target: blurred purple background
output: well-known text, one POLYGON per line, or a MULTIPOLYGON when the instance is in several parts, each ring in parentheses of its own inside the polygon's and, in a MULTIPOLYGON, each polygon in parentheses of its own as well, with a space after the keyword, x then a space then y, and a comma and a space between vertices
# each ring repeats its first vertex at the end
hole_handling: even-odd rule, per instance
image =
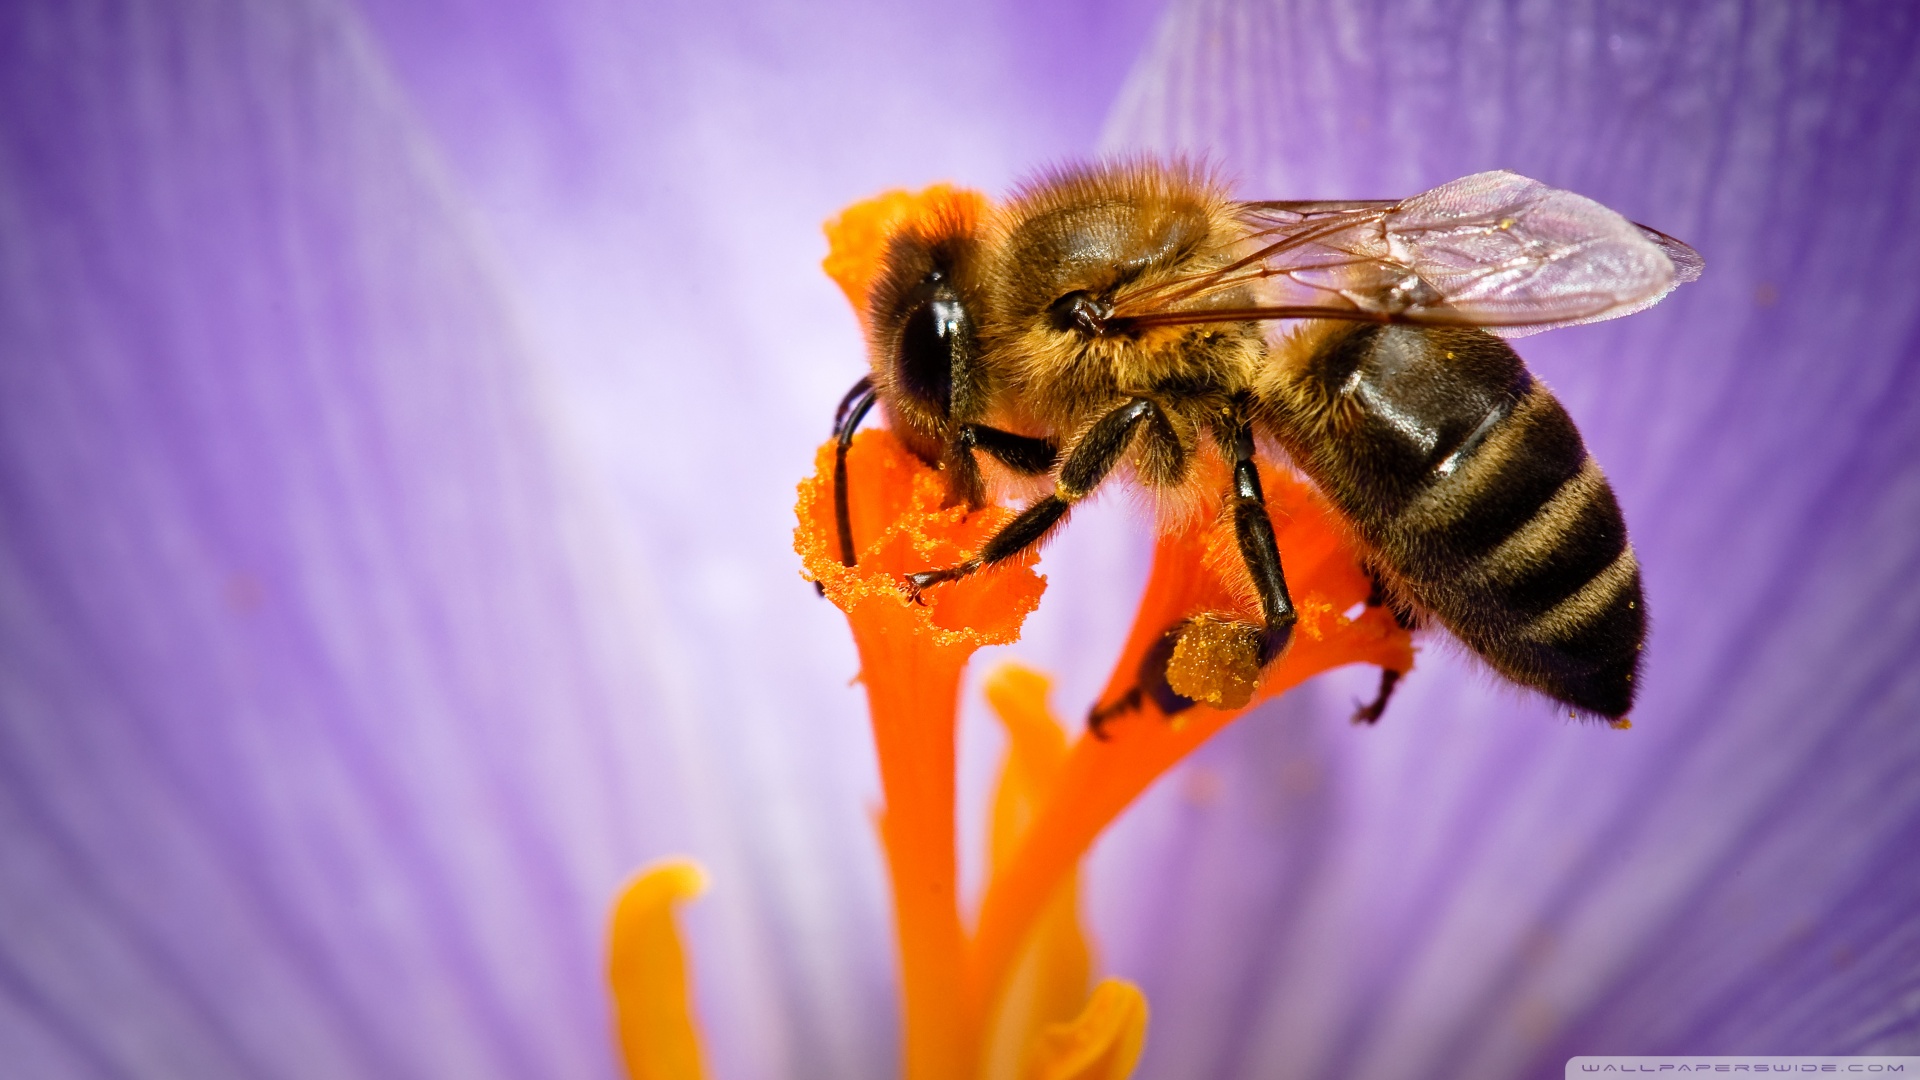
MULTIPOLYGON (((790 547, 792 489, 862 361, 852 314, 819 269, 821 220, 876 190, 948 179, 998 192, 1039 165, 1107 150, 1190 150, 1220 162, 1250 197, 1388 197, 1496 166, 1584 192, 1698 246, 1708 274, 1644 316, 1527 339, 1522 350, 1577 417, 1628 511, 1655 621, 1644 702, 1629 734, 1570 723, 1433 643, 1378 730, 1345 724, 1367 673, 1338 674, 1235 726, 1145 798, 1096 851, 1088 893, 1106 969, 1141 981, 1155 1009, 1143 1077, 1542 1077, 1573 1053, 1920 1051, 1920 586, 1920 183, 1920 20, 1900 4, 1189 3, 725 9, 585 1, 125 5, 48 0, 0 10, 0 1062, 21 1077, 612 1077, 599 968, 602 914, 623 875, 652 857, 685 851, 712 869, 715 889, 688 913, 703 1018, 720 1078, 890 1076, 896 1042, 888 919, 868 812, 876 787, 845 624, 800 581, 790 547)), ((1055 584, 1015 654, 1058 673, 1061 711, 1076 716, 1106 673, 1141 583, 1149 537, 1123 496, 1083 513, 1041 564, 1055 584)), ((998 743, 970 701, 963 813, 977 826, 998 743)))

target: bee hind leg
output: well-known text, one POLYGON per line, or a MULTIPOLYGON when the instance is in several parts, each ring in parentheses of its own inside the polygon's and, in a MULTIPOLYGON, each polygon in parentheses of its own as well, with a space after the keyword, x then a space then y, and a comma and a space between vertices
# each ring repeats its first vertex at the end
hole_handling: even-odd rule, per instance
POLYGON ((1232 512, 1238 546, 1259 597, 1265 624, 1259 659, 1262 667, 1283 651, 1290 640, 1297 615, 1288 591, 1275 535, 1265 503, 1258 471, 1253 459, 1254 446, 1250 427, 1242 421, 1235 431, 1232 512))
POLYGON ((1351 719, 1355 724, 1374 724, 1380 719, 1403 673, 1394 669, 1382 668, 1379 689, 1373 702, 1357 708, 1351 719))
POLYGON ((1370 583, 1370 592, 1365 602, 1369 608, 1387 607, 1399 628, 1411 631, 1419 628, 1419 618, 1414 609, 1389 588, 1379 570, 1371 565, 1362 565, 1370 583))
POLYGON ((1194 706, 1197 701, 1172 689, 1166 671, 1181 638, 1190 623, 1187 619, 1163 634, 1143 656, 1138 668, 1135 684, 1110 703, 1094 705, 1087 715, 1087 728, 1095 738, 1105 741, 1110 737, 1105 729, 1107 724, 1120 716, 1141 710, 1150 701, 1165 718, 1170 718, 1194 706))

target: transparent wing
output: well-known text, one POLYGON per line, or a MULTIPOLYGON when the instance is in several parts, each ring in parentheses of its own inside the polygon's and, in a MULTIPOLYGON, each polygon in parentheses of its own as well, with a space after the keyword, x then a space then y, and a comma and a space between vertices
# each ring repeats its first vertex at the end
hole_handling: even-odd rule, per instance
POLYGON ((1478 326, 1509 337, 1630 314, 1653 304, 1678 285, 1698 277, 1704 262, 1692 248, 1658 231, 1634 224, 1601 204, 1512 173, 1495 171, 1468 176, 1399 202, 1375 201, 1245 203, 1238 212, 1248 230, 1245 255, 1229 267, 1115 296, 1113 317, 1141 325, 1264 318, 1339 318, 1369 321, 1478 326), (1231 295, 1252 302, 1222 304, 1231 295))

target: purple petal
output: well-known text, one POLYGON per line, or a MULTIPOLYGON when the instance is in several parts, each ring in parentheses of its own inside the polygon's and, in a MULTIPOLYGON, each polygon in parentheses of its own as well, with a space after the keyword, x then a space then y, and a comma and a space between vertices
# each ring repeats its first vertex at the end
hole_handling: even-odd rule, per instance
POLYGON ((10 930, 0 951, 0 1055, 29 1075, 338 1076, 607 1074, 597 922, 636 845, 667 843, 677 830, 664 732, 620 725, 660 699, 647 665, 606 663, 635 639, 604 614, 587 618, 586 554, 548 444, 522 342, 478 245, 352 22, 326 9, 111 11, 56 5, 4 15, 5 142, 0 144, 4 351, 0 652, 5 658, 0 793, 7 851, 0 896, 10 930))
POLYGON ((1920 509, 1920 298, 1911 286, 1920 251, 1912 170, 1920 159, 1920 20, 1885 6, 1616 4, 1582 6, 1187 3, 1170 12, 1114 115, 1109 144, 1215 154, 1260 198, 1389 197, 1497 166, 1587 195, 1698 247, 1708 272, 1645 315, 1528 340, 1523 351, 1576 417, 1621 497, 1644 571, 1654 621, 1645 690, 1630 734, 1557 723, 1548 707, 1498 690, 1461 657, 1431 647, 1378 730, 1345 730, 1343 705, 1365 680, 1335 681, 1227 734, 1113 837, 1093 886, 1117 970, 1141 973, 1157 1016, 1143 1076, 1545 1076, 1579 1053, 1897 1052, 1920 1046, 1920 744, 1915 521, 1920 509))
MULTIPOLYGON (((0 870, 0 1057, 28 1076, 605 1075, 609 1068, 598 974, 600 915, 622 873, 681 848, 712 866, 717 888, 691 915, 704 1012, 723 1076, 890 1073, 893 993, 877 861, 862 805, 874 787, 844 628, 796 582, 786 544, 792 483, 859 360, 850 318, 817 271, 819 220, 877 188, 949 178, 994 189, 1049 158, 1083 152, 1145 26, 1143 10, 900 11, 850 3, 782 16, 600 4, 453 3, 150 12, 16 6, 0 17, 0 341, 6 343, 0 453, 0 804, 8 851, 0 870)), ((1713 270, 1645 316, 1531 340, 1527 356, 1567 400, 1626 502, 1658 619, 1646 701, 1632 736, 1558 726, 1432 653, 1379 732, 1346 731, 1344 689, 1330 686, 1226 735, 1184 779, 1158 790, 1105 850, 1094 894, 1118 972, 1145 977, 1155 1006, 1150 1075, 1538 1073, 1573 1051, 1913 1048, 1916 748, 1911 709, 1913 420, 1913 23, 1899 12, 1721 8, 1553 11, 1439 6, 1412 11, 1179 9, 1124 95, 1115 130, 1226 156, 1260 195, 1398 195, 1496 165, 1579 191, 1699 245, 1713 270), (1167 890, 1161 837, 1177 837, 1188 889, 1167 890), (1193 65, 1208 29, 1232 51, 1193 65)), ((1054 593, 1019 650, 1061 670, 1063 707, 1086 701, 1115 647, 1140 573, 1141 532, 1099 507, 1048 554, 1054 593)), ((978 800, 991 741, 968 745, 978 800)))
POLYGON ((875 189, 948 178, 998 187, 1028 162, 1087 148, 1146 26, 1146 12, 896 10, 881 4, 734 14, 595 4, 340 5, 130 9, 16 4, 0 16, 0 337, 7 359, 0 405, 0 822, 8 851, 0 873, 0 1061, 37 1076, 595 1076, 613 1071, 599 958, 603 915, 622 876, 650 858, 684 849, 708 863, 717 887, 690 915, 704 1017, 724 1076, 887 1075, 894 1068, 891 948, 871 823, 872 765, 843 622, 798 580, 790 545, 792 487, 861 361, 851 318, 818 268, 821 220, 875 189))

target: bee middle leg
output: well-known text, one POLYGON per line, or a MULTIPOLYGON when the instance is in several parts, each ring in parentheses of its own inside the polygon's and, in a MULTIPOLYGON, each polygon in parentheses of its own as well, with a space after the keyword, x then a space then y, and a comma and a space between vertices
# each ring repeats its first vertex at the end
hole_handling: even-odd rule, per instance
POLYGON ((1297 615, 1288 591, 1275 536, 1253 455, 1254 445, 1250 426, 1242 419, 1233 431, 1234 457, 1232 512, 1238 546, 1258 594, 1265 623, 1259 659, 1262 666, 1279 654, 1290 640, 1297 615))
POLYGON ((917 599, 920 592, 933 585, 963 578, 982 568, 1015 556, 1037 544, 1064 519, 1072 505, 1092 492, 1124 457, 1136 433, 1144 426, 1155 430, 1164 442, 1177 445, 1165 413, 1150 399, 1136 398, 1105 414, 1076 444, 1061 467, 1053 493, 1035 501, 988 539, 978 554, 954 567, 906 575, 909 594, 917 599))

